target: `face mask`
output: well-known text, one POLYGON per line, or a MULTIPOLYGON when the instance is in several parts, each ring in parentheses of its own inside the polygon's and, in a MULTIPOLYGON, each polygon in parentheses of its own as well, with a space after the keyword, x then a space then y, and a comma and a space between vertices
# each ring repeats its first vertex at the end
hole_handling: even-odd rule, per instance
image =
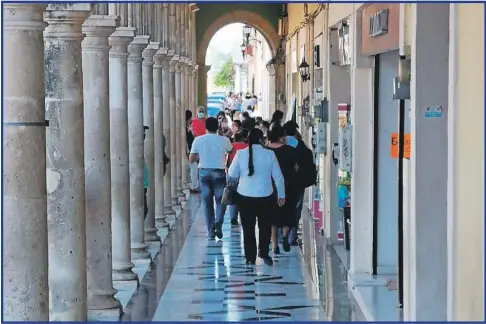
POLYGON ((198 112, 197 116, 198 114, 198 118, 203 118, 204 117, 204 113, 202 112, 198 112))

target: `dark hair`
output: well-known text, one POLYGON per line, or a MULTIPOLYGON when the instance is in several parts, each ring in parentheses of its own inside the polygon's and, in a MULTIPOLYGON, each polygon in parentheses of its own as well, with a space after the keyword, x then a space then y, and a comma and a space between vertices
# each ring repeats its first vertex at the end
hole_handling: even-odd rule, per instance
POLYGON ((279 124, 275 122, 270 125, 270 127, 267 133, 267 137, 270 142, 275 143, 281 140, 285 135, 285 133, 283 127, 279 124))
POLYGON ((225 117, 225 112, 223 111, 219 111, 217 114, 217 116, 218 120, 220 116, 225 117))
POLYGON ((280 110, 276 110, 273 114, 272 116, 271 123, 278 122, 279 124, 284 117, 284 113, 280 110))
POLYGON ((260 125, 263 121, 263 118, 259 116, 255 118, 256 124, 256 125, 260 125))
POLYGON ((252 118, 247 118, 243 120, 242 124, 242 128, 249 130, 250 130, 255 127, 255 120, 252 118))
POLYGON ((242 114, 242 115, 244 118, 248 118, 249 116, 249 115, 248 111, 244 111, 242 114))
POLYGON ((216 118, 212 117, 208 117, 205 121, 205 126, 206 130, 212 133, 216 133, 218 129, 218 121, 216 118))
POLYGON ((240 120, 235 120, 234 119, 233 124, 235 124, 239 127, 237 128, 241 128, 242 124, 240 120))
POLYGON ((244 131, 240 132, 237 132, 234 136, 234 142, 246 142, 248 136, 248 132, 244 131))
POLYGON ((287 121, 283 126, 285 132, 287 136, 295 136, 299 127, 297 123, 293 121, 287 121))
POLYGON ((269 127, 270 129, 270 123, 269 122, 264 120, 265 121, 262 121, 261 125, 268 129, 269 127))
POLYGON ((252 145, 256 145, 256 144, 260 145, 262 140, 263 140, 263 133, 260 129, 256 128, 251 128, 248 135, 249 154, 249 158, 248 165, 249 171, 248 176, 251 176, 250 177, 254 174, 253 153, 252 145))
POLYGON ((192 111, 188 110, 187 109, 185 113, 186 115, 186 121, 190 120, 192 117, 193 116, 192 111))

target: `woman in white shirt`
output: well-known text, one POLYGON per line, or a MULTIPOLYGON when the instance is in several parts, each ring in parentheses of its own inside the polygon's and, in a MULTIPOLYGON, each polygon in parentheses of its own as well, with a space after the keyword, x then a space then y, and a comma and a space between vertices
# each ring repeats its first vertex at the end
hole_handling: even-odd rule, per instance
POLYGON ((283 206, 285 202, 285 188, 284 179, 274 152, 262 147, 263 133, 260 129, 254 128, 249 131, 248 140, 249 147, 238 151, 229 169, 228 173, 229 179, 239 179, 237 190, 238 196, 237 202, 243 229, 244 241, 244 247, 246 262, 249 266, 255 264, 257 253, 257 249, 255 231, 256 220, 258 217, 259 235, 259 249, 258 256, 268 265, 273 265, 273 261, 269 254, 269 248, 271 232, 271 218, 272 206, 277 202, 279 206, 283 206), (277 190, 277 199, 273 193, 272 178, 277 190))

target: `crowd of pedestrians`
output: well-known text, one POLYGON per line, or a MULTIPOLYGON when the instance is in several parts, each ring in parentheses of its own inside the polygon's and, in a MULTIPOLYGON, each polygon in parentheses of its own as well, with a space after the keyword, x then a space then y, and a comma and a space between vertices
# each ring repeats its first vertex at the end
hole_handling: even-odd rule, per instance
POLYGON ((229 213, 232 227, 242 225, 246 263, 250 265, 255 264, 257 256, 268 265, 274 265, 270 253, 281 254, 280 245, 285 253, 298 244, 297 229, 301 215, 305 188, 315 185, 317 172, 312 152, 302 140, 296 123, 292 121, 283 123, 284 113, 278 110, 274 113, 270 122, 264 120, 260 117, 252 118, 247 111, 243 112, 240 119, 231 121, 223 111, 216 118, 206 117, 204 107, 198 107, 196 119, 192 119, 192 113, 186 113, 190 177, 193 192, 201 192, 203 211, 207 227, 209 239, 223 239, 222 225, 227 208, 229 213), (256 237, 256 227, 258 223, 258 245, 256 237))

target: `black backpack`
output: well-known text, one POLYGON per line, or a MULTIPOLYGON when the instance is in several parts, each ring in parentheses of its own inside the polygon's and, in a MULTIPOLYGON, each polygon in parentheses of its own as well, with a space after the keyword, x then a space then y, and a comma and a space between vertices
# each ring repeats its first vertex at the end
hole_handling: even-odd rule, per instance
POLYGON ((302 188, 310 187, 316 185, 318 172, 317 167, 314 160, 314 155, 312 151, 300 140, 296 148, 298 151, 298 164, 299 168, 297 174, 297 180, 299 184, 302 188))

